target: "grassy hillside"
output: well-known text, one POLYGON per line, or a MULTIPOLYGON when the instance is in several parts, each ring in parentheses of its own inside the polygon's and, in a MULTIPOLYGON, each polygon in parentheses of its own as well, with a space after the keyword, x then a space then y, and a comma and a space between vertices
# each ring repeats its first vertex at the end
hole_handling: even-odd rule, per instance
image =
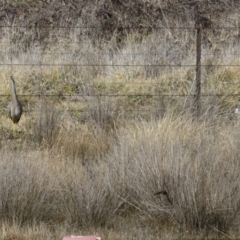
POLYGON ((0 184, 0 239, 60 239, 65 235, 99 235, 104 239, 122 239, 225 238, 235 238, 239 235, 240 197, 239 180, 239 123, 234 109, 239 106, 239 47, 238 18, 239 2, 235 1, 105 1, 19 1, 7 0, 0 3, 0 23, 2 33, 0 37, 0 96, 0 184), (202 81, 201 114, 199 119, 194 118, 193 96, 195 92, 196 29, 199 24, 203 26, 202 47, 202 81), (10 99, 10 86, 8 77, 11 73, 15 77, 18 94, 24 108, 24 113, 18 125, 14 126, 8 117, 6 107, 10 99))

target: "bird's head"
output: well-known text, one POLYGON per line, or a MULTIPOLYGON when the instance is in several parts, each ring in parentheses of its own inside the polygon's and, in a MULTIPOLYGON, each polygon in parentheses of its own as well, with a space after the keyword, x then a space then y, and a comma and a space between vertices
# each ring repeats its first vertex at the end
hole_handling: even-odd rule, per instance
POLYGON ((14 75, 10 75, 9 77, 11 81, 15 82, 13 76, 14 75))

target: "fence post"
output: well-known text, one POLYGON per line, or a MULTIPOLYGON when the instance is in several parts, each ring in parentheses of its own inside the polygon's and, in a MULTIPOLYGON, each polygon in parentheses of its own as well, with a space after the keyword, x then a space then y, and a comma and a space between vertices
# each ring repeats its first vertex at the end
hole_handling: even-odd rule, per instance
POLYGON ((201 112, 201 99, 200 101, 201 93, 201 36, 202 28, 200 24, 197 29, 197 33, 196 48, 196 88, 195 92, 194 107, 196 112, 196 116, 199 117, 201 112))

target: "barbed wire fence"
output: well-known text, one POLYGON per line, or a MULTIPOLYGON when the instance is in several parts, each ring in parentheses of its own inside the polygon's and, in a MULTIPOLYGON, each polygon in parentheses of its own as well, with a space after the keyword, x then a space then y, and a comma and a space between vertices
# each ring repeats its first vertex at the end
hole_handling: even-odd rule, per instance
MULTIPOLYGON (((26 67, 33 68, 41 68, 43 72, 45 68, 63 67, 82 68, 132 69, 137 68, 154 69, 158 69, 157 74, 164 69, 174 69, 191 68, 195 73, 193 78, 193 82, 195 90, 184 93, 167 93, 161 92, 161 97, 173 98, 177 97, 184 98, 191 98, 193 103, 193 107, 196 111, 198 117, 201 111, 201 98, 210 96, 227 98, 231 96, 236 97, 240 96, 240 93, 232 93, 228 95, 221 93, 202 93, 200 88, 204 85, 201 81, 201 68, 227 68, 231 67, 236 68, 240 67, 239 61, 231 63, 206 63, 202 64, 201 60, 213 54, 206 51, 202 52, 202 37, 205 31, 209 31, 209 29, 204 29, 200 26, 188 28, 169 28, 168 30, 189 31, 195 41, 196 42, 185 39, 185 44, 180 44, 176 39, 175 43, 166 42, 166 39, 142 43, 150 46, 150 44, 161 44, 161 48, 156 50, 148 51, 148 48, 144 49, 139 48, 133 52, 124 52, 118 53, 118 60, 112 58, 107 61, 101 61, 102 52, 95 53, 89 50, 76 53, 90 59, 88 62, 78 61, 71 61, 70 59, 74 52, 70 51, 43 51, 38 48, 33 52, 25 52, 19 51, 18 47, 22 42, 12 42, 12 40, 6 41, 7 40, 0 41, 0 67, 20 68, 24 69, 26 67), (176 60, 181 54, 184 55, 184 50, 189 51, 187 56, 191 56, 190 60, 181 62, 176 60), (155 63, 151 60, 147 63, 140 60, 136 61, 142 57, 149 59, 153 58, 156 59, 155 63), (15 61, 21 53, 25 58, 15 61), (32 57, 38 59, 37 61, 31 61, 32 57), (129 61, 120 61, 121 57, 129 61), (170 49, 175 49, 175 51, 169 53, 170 49), (60 63, 58 55, 62 55, 60 63), (195 53, 189 50, 195 48, 195 53), (158 59, 166 59, 163 61, 158 61, 158 59), (165 46, 166 50, 161 51, 165 46), (131 62, 131 58, 136 60, 131 62)), ((68 101, 79 101, 80 98, 88 97, 97 98, 95 97, 124 98, 150 98, 159 97, 159 93, 117 93, 107 92, 99 94, 93 93, 86 94, 77 92, 73 94, 51 94, 46 92, 39 94, 19 94, 19 97, 46 98, 51 98, 68 99, 68 101)), ((234 41, 226 43, 221 40, 215 43, 209 39, 205 37, 204 44, 212 45, 215 44, 216 50, 213 55, 222 58, 233 55, 237 61, 240 55, 240 51, 235 51, 226 53, 218 50, 222 47, 229 47, 233 44, 237 46, 236 40, 239 33, 239 28, 235 27, 226 28, 210 29, 212 31, 222 30, 227 31, 228 35, 234 34, 234 41)), ((157 81, 136 82, 126 80, 117 83, 136 86, 137 85, 156 85, 157 81)), ((73 39, 69 38, 65 39, 65 44, 89 44, 87 40, 82 41, 82 38, 78 42, 73 36, 73 39)), ((20 29, 31 28, 31 26, 0 26, 6 33, 10 29, 20 29)), ((132 109, 127 111, 140 111, 149 112, 153 110, 149 109, 132 109)), ((87 29, 88 33, 91 27, 76 27, 79 31, 87 29)), ((8 97, 9 95, 0 93, 0 97, 8 97)), ((53 40, 49 40, 44 42, 53 44, 53 40)), ((155 28, 156 32, 161 29, 167 28, 155 28)), ((50 37, 58 39, 58 35, 50 37)), ((240 82, 235 82, 231 84, 240 84, 240 82)), ((64 36, 59 36, 59 39, 64 38, 64 36)), ((75 27, 71 27, 73 30, 75 27)))

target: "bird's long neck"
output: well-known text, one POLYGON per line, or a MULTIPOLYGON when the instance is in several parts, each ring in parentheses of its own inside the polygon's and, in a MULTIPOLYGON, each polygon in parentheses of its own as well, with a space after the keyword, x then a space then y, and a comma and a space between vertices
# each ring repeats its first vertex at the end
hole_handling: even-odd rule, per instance
POLYGON ((12 97, 12 101, 17 101, 18 100, 16 92, 15 83, 13 79, 11 79, 11 87, 12 97))

